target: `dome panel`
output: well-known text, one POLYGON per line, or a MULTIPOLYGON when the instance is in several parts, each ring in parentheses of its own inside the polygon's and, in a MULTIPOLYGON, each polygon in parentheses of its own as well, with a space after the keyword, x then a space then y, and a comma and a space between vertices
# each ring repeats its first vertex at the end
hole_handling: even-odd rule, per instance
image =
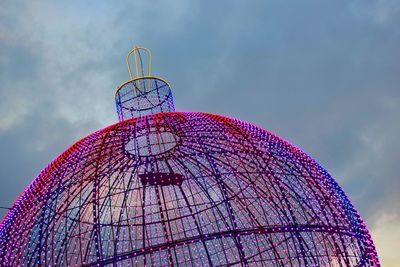
POLYGON ((2 222, 0 229, 0 265, 115 266, 173 266, 226 266, 230 265, 269 266, 378 266, 379 262, 373 243, 363 221, 340 187, 321 166, 302 151, 271 133, 253 125, 233 119, 211 114, 168 112, 125 120, 96 132, 73 145, 47 166, 21 195, 2 222))

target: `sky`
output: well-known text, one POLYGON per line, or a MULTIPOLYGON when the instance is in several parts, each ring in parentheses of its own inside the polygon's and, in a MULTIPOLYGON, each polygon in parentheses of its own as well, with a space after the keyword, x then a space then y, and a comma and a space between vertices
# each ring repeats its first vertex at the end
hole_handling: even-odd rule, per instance
MULTIPOLYGON (((115 89, 129 78, 125 62, 126 53, 136 44, 151 49, 153 56, 152 73, 168 80, 172 86, 176 109, 180 111, 202 111, 230 116, 253 123, 278 135, 299 147, 314 158, 332 174, 365 220, 374 240, 383 266, 399 266, 400 220, 400 175, 398 171, 400 152, 400 0, 355 0, 275 1, 271 0, 221 1, 160 1, 17 1, 1 0, 0 5, 0 206, 10 207, 21 192, 48 163, 73 143, 96 130, 117 122, 113 96, 115 89)), ((5 214, 4 208, 0 213, 1 219, 5 214)))

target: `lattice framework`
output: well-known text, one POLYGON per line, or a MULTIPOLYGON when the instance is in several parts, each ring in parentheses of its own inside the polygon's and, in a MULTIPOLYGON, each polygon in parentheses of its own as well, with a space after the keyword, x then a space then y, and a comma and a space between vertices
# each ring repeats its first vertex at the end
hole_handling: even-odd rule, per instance
POLYGON ((21 195, 0 226, 0 265, 89 266, 107 265, 128 266, 246 266, 379 266, 374 245, 363 221, 340 187, 320 165, 299 149, 267 131, 250 124, 221 116, 199 113, 167 112, 123 121, 93 133, 72 146, 48 165, 21 195))

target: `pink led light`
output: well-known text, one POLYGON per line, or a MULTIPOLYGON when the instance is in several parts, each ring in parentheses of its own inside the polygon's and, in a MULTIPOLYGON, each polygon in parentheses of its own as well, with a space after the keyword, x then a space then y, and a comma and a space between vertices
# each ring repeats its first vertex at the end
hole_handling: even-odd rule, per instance
POLYGON ((325 266, 334 265, 357 266, 378 266, 379 262, 375 248, 364 222, 336 182, 320 165, 299 149, 276 136, 256 126, 230 118, 204 113, 167 112, 122 121, 89 135, 66 150, 44 169, 19 197, 0 225, 0 265, 91 266, 111 264, 138 266, 187 265, 224 265, 228 264, 325 266), (139 143, 135 143, 135 133, 140 133, 139 143))

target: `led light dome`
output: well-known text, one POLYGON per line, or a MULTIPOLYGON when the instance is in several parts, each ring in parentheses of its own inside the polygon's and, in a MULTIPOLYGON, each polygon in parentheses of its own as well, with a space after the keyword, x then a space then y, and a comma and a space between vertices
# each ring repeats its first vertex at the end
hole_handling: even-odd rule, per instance
MULTIPOLYGON (((175 112, 169 84, 160 78, 142 75, 126 83, 117 90, 116 97, 117 109, 120 122, 93 133, 74 144, 47 166, 19 197, 2 222, 0 229, 0 265, 87 266, 363 266, 378 266, 379 262, 375 248, 364 222, 334 179, 315 161, 299 149, 273 134, 254 125, 234 119, 205 113, 175 112)), ((132 51, 137 62, 142 56, 140 47, 132 51)))

